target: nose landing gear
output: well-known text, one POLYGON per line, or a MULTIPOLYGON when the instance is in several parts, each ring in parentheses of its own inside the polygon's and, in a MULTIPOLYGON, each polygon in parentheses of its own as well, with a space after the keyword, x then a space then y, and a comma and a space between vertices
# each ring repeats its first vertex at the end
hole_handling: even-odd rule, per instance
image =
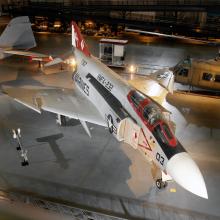
POLYGON ((166 171, 161 171, 154 162, 151 165, 151 173, 153 178, 155 182, 156 187, 159 189, 166 188, 169 182, 172 181, 171 175, 170 177, 167 173, 164 172, 166 171))
POLYGON ((156 185, 158 189, 160 189, 164 188, 168 185, 167 181, 163 181, 162 178, 160 178, 156 180, 156 185))

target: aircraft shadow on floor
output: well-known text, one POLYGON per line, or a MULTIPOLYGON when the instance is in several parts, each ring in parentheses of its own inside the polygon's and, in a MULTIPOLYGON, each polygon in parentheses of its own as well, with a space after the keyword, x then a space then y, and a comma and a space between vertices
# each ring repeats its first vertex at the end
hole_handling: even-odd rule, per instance
POLYGON ((68 161, 69 163, 70 159, 66 159, 64 154, 63 153, 60 149, 59 145, 57 143, 58 140, 64 137, 65 136, 61 133, 57 134, 56 134, 43 137, 37 138, 36 137, 36 141, 42 143, 48 143, 56 158, 56 162, 60 165, 61 168, 66 169, 69 167, 68 161))

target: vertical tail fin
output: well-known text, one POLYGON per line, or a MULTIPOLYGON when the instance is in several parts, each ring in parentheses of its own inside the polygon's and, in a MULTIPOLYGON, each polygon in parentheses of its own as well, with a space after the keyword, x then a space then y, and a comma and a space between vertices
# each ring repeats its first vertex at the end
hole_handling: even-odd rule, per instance
POLYGON ((82 52, 87 56, 90 56, 91 55, 83 37, 80 32, 79 28, 75 22, 72 22, 72 45, 78 49, 82 52))
POLYGON ((4 48, 6 47, 20 49, 28 49, 32 48, 36 46, 36 42, 31 28, 31 24, 28 17, 26 16, 20 16, 22 17, 17 17, 11 20, 4 31, 0 37, 0 47, 4 48))

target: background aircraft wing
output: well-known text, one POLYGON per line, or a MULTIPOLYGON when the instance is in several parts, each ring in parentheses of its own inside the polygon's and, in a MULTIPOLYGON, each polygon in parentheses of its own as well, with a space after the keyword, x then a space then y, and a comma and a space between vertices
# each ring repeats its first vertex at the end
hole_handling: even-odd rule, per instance
POLYGON ((30 58, 31 60, 47 62, 44 65, 44 67, 47 67, 55 65, 62 63, 66 63, 72 65, 73 58, 73 54, 72 51, 68 51, 67 53, 59 55, 59 56, 54 58, 54 55, 53 57, 49 55, 35 52, 29 51, 18 50, 4 49, 3 53, 4 52, 6 54, 12 55, 25 56, 30 58))
POLYGON ((170 34, 166 34, 155 32, 148 31, 136 29, 129 28, 125 28, 125 31, 129 32, 133 32, 138 33, 152 35, 166 38, 170 38, 184 40, 191 41, 199 43, 211 45, 215 46, 219 46, 219 42, 215 41, 204 40, 195 38, 189 37, 178 35, 170 34))
POLYGON ((36 60, 49 61, 53 60, 54 59, 50 56, 43 54, 35 52, 28 51, 16 50, 4 50, 5 55, 6 54, 13 55, 26 56, 34 60, 34 59, 36 60))
POLYGON ((13 55, 19 55, 31 57, 35 57, 44 58, 49 56, 47 55, 35 52, 28 51, 16 50, 4 50, 4 54, 5 53, 13 55))
POLYGON ((174 81, 174 77, 173 72, 167 69, 162 69, 155 72, 149 76, 142 76, 128 81, 131 85, 141 92, 149 97, 159 104, 163 109, 163 110, 167 111, 164 107, 163 105, 167 95, 170 91, 171 94, 173 91, 174 81))
POLYGON ((100 114, 96 107, 82 94, 78 91, 73 89, 60 89, 56 88, 44 89, 46 88, 40 89, 18 88, 13 87, 13 88, 9 87, 7 88, 3 87, 3 92, 14 99, 16 101, 38 112, 39 114, 43 110, 57 114, 63 115, 67 117, 89 122, 103 126, 107 126, 105 121, 100 114))

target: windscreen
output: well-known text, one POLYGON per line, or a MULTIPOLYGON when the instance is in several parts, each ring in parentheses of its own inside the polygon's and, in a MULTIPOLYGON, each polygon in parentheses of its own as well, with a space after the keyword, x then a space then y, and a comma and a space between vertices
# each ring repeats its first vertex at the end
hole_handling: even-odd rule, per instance
POLYGON ((133 91, 130 96, 131 100, 137 109, 140 105, 140 102, 144 100, 145 98, 145 96, 139 92, 137 91, 133 91))

